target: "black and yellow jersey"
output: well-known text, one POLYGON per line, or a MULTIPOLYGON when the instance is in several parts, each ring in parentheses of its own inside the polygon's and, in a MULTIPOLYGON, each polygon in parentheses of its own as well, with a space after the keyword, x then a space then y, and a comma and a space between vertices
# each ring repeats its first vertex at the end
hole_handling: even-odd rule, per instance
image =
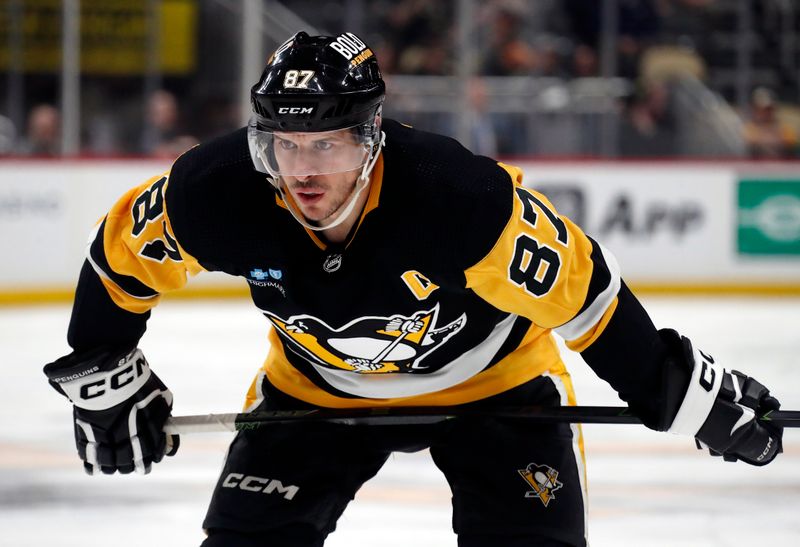
POLYGON ((116 339, 139 340, 147 317, 162 293, 182 288, 188 276, 204 271, 218 271, 247 280, 253 301, 270 323, 271 350, 248 396, 248 406, 260 397, 256 386, 263 375, 280 390, 309 403, 331 407, 398 405, 454 405, 482 399, 508 390, 541 375, 565 372, 551 331, 563 336, 570 348, 590 356, 600 375, 630 393, 652 388, 640 356, 652 354, 656 332, 622 282, 612 254, 559 214, 545 196, 523 186, 521 170, 469 152, 455 141, 384 120, 386 143, 373 172, 366 206, 346 243, 334 246, 296 222, 263 174, 253 168, 244 129, 197 147, 182 155, 169 171, 126 193, 98 225, 91 241, 69 333, 73 347, 108 341, 113 324, 116 339), (636 342, 621 340, 621 332, 644 316, 636 342), (626 344, 627 358, 602 340, 626 344))

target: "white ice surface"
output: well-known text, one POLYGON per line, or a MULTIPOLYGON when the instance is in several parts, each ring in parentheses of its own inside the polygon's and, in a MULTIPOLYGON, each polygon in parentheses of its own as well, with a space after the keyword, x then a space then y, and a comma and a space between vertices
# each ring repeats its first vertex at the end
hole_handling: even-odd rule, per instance
MULTIPOLYGON (((41 365, 68 351, 65 335, 70 313, 67 305, 29 308, 0 308, 0 547, 142 547, 192 547, 202 540, 200 524, 230 436, 221 434, 184 437, 179 455, 159 464, 149 476, 86 477, 74 453, 69 406, 44 382, 41 365)), ((590 540, 593 547, 714 547, 750 545, 800 546, 800 433, 794 429, 785 435, 785 454, 765 469, 727 463, 695 450, 692 440, 652 432, 637 426, 585 425, 590 502, 590 540)), ((166 301, 154 313, 141 345, 154 369, 175 394, 175 415, 239 411, 245 391, 266 352, 266 321, 248 303, 237 301, 188 303, 166 301)), ((712 354, 726 367, 746 371, 770 387, 787 408, 800 409, 800 298, 648 298, 643 299, 657 326, 674 326, 712 354)), ((425 453, 395 455, 379 474, 360 491, 326 544, 332 547, 386 546, 453 547, 457 544, 450 527, 450 495, 446 484, 425 453)), ((620 404, 613 391, 574 355, 567 355, 581 404, 620 404)))

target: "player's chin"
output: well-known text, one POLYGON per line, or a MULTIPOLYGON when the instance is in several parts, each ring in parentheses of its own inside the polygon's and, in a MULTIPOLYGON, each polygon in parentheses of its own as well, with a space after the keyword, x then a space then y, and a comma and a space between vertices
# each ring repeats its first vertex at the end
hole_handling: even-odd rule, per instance
POLYGON ((301 204, 300 208, 303 215, 308 221, 316 223, 320 223, 326 220, 331 216, 329 210, 319 207, 313 206, 307 207, 303 207, 301 204))

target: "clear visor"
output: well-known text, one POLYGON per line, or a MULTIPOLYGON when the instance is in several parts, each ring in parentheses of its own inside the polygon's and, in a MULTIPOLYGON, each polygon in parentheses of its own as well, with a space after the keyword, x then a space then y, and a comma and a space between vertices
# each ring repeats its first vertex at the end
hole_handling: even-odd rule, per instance
POLYGON ((374 144, 373 140, 367 138, 358 130, 359 126, 323 132, 287 132, 254 130, 256 150, 261 160, 273 176, 283 176, 300 177, 345 172, 363 168, 370 156, 370 151, 374 144))

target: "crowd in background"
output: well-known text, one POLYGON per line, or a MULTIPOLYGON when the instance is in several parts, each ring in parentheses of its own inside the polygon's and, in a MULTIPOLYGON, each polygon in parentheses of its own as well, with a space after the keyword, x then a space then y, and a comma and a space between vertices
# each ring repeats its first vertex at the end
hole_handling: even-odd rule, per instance
MULTIPOLYGON (((698 67, 694 73, 738 111, 745 154, 755 158, 792 158, 798 154, 798 124, 782 112, 795 112, 798 92, 797 75, 777 64, 771 72, 758 72, 771 76, 766 85, 754 80, 748 105, 736 105, 733 82, 708 77, 714 67, 727 62, 710 27, 720 22, 709 17, 713 7, 732 0, 618 0, 618 37, 613 62, 615 76, 631 83, 616 106, 619 157, 669 157, 682 154, 670 78, 652 77, 647 55, 665 44, 690 51, 698 67)), ((471 147, 484 154, 541 154, 535 144, 520 139, 506 116, 492 115, 488 91, 481 77, 521 76, 570 80, 602 76, 602 3, 595 0, 494 0, 478 3, 472 37, 479 45, 480 55, 469 69, 474 75, 467 91, 472 112, 471 147)), ((164 79, 162 88, 110 102, 104 95, 105 84, 100 78, 95 89, 88 78, 81 139, 82 154, 91 156, 122 155, 174 157, 200 141, 242 125, 233 85, 227 94, 219 92, 220 85, 201 96, 198 90, 211 88, 185 77, 164 79)), ((455 2, 434 2, 427 0, 380 0, 366 4, 363 34, 374 50, 391 87, 391 75, 447 76, 456 74, 458 59, 455 2)), ((58 156, 61 116, 55 95, 49 101, 46 92, 37 92, 26 106, 26 125, 18 128, 0 112, 0 154, 58 156)), ((312 2, 297 0, 284 3, 317 26, 333 33, 345 30, 337 17, 336 2, 312 2)), ((752 2, 754 29, 767 51, 775 47, 775 14, 767 7, 776 0, 752 2)), ((449 132, 453 123, 434 124, 430 129, 449 132)), ((203 46, 202 39, 199 47, 219 48, 219 41, 203 46)))
MULTIPOLYGON (((728 43, 726 52, 714 38, 715 31, 724 30, 735 36, 739 13, 737 3, 731 0, 619 0, 617 17, 618 36, 614 62, 614 75, 631 81, 630 91, 621 98, 619 105, 618 154, 627 157, 669 157, 681 154, 669 78, 650 77, 644 64, 649 53, 666 44, 690 51, 700 66, 693 75, 706 79, 708 85, 729 103, 735 103, 734 81, 708 81, 708 66, 731 64, 737 43, 728 43)), ((601 77, 600 47, 603 3, 592 0, 526 1, 502 0, 482 3, 476 17, 475 39, 481 42, 483 56, 477 60, 474 73, 484 76, 527 76, 569 79, 601 77)), ((452 4, 419 0, 405 0, 375 7, 375 11, 389 10, 377 35, 381 62, 387 72, 400 74, 439 75, 453 74, 455 60, 452 4)), ((777 64, 771 72, 757 72, 758 77, 766 74, 772 87, 754 84, 748 105, 739 105, 738 113, 742 121, 741 137, 746 155, 755 158, 792 158, 798 155, 798 117, 795 113, 798 100, 798 74, 777 64)), ((778 31, 782 24, 777 6, 780 0, 749 1, 751 21, 765 54, 756 60, 768 65, 777 61, 778 31)), ((494 143, 485 149, 502 153, 518 153, 522 151, 496 145, 503 142, 502 135, 482 139, 494 143)), ((471 93, 476 111, 484 110, 485 97, 471 93)))

